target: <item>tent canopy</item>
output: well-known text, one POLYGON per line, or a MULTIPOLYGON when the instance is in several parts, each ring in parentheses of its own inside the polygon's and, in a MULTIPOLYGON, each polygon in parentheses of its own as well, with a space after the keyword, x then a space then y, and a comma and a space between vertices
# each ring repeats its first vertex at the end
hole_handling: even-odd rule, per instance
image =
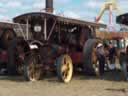
POLYGON ((117 16, 116 21, 119 25, 120 24, 128 25, 128 13, 127 13, 117 16))

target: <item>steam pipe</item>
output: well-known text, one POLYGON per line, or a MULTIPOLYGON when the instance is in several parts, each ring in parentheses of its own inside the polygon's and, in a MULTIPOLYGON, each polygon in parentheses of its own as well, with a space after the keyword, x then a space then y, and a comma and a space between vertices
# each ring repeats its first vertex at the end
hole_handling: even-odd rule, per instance
POLYGON ((53 0, 46 0, 46 12, 51 13, 53 13, 54 10, 53 5, 53 0))

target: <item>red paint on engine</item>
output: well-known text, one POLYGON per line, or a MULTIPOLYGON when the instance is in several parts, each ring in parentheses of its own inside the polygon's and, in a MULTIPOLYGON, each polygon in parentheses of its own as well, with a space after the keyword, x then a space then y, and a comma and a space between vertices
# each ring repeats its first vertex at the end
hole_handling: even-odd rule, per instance
POLYGON ((0 52, 0 61, 4 63, 7 63, 8 61, 8 56, 7 51, 4 51, 0 52))

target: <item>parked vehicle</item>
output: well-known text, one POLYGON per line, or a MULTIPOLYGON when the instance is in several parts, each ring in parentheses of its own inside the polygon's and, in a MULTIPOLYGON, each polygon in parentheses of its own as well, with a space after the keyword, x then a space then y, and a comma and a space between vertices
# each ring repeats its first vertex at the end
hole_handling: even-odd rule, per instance
MULTIPOLYGON (((128 46, 127 44, 126 49, 124 52, 121 52, 120 57, 120 62, 122 66, 122 70, 123 74, 125 80, 128 80, 128 46)), ((128 13, 124 13, 126 14, 123 14, 117 17, 116 21, 118 22, 116 23, 122 24, 126 26, 128 26, 128 13)), ((127 32, 126 31, 126 33, 127 33, 127 32)))
MULTIPOLYGON (((78 66, 81 67, 86 74, 96 74, 96 68, 95 64, 97 64, 96 55, 95 49, 98 43, 102 41, 96 39, 95 32, 96 28, 101 27, 105 27, 105 25, 94 23, 83 21, 62 17, 51 14, 39 12, 34 12, 36 13, 29 13, 22 15, 19 16, 13 19, 15 23, 25 24, 29 26, 27 30, 29 30, 28 32, 24 33, 24 38, 18 42, 21 42, 21 44, 19 43, 20 47, 20 52, 19 56, 22 57, 24 63, 23 68, 24 76, 26 80, 36 80, 40 79, 41 74, 46 72, 47 71, 53 71, 57 73, 59 79, 64 82, 68 82, 71 80, 73 72, 73 68, 78 66)), ((12 58, 17 57, 15 56, 13 57, 12 54, 16 54, 17 43, 16 44, 17 39, 13 39, 11 44, 13 47, 9 50, 13 50, 10 57, 12 58)), ((9 65, 15 64, 13 60, 13 63, 9 65)))
MULTIPOLYGON (((106 25, 97 23, 84 21, 55 15, 51 13, 45 12, 31 12, 33 13, 28 13, 15 17, 13 20, 17 27, 16 37, 15 37, 9 42, 8 53, 8 73, 11 74, 18 73, 24 76, 26 80, 31 81, 39 80, 44 73, 48 72, 52 72, 56 73, 60 81, 67 83, 71 80, 73 73, 74 69, 80 67, 85 74, 97 75, 98 76, 100 75, 99 70, 99 65, 102 61, 99 59, 97 59, 96 52, 96 48, 99 43, 102 43, 102 41, 96 38, 96 29, 97 29, 101 27, 106 27, 106 25), (25 25, 24 29, 21 25, 25 25)), ((46 5, 46 9, 50 12, 52 12, 52 8, 51 6, 51 10, 48 8, 50 4, 47 1, 46 5)), ((53 0, 45 0, 51 2, 53 0)))

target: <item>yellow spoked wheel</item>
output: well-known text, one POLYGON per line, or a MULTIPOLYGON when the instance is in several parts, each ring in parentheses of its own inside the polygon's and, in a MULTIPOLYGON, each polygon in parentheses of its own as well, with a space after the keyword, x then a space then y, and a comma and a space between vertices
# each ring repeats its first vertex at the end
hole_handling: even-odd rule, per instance
POLYGON ((39 80, 41 75, 41 71, 39 70, 38 66, 34 66, 34 64, 31 64, 28 68, 28 76, 30 80, 31 81, 35 81, 39 80))
POLYGON ((62 82, 67 83, 71 81, 73 72, 73 66, 72 61, 70 56, 66 55, 63 55, 59 57, 57 61, 57 73, 59 80, 64 81, 62 82))
POLYGON ((41 77, 42 71, 40 65, 39 63, 38 65, 39 61, 38 63, 38 58, 35 58, 35 56, 33 56, 27 61, 29 62, 25 64, 24 69, 24 76, 27 81, 36 81, 40 79, 41 77))
POLYGON ((17 70, 18 74, 22 75, 23 73, 23 64, 17 66, 17 70))

